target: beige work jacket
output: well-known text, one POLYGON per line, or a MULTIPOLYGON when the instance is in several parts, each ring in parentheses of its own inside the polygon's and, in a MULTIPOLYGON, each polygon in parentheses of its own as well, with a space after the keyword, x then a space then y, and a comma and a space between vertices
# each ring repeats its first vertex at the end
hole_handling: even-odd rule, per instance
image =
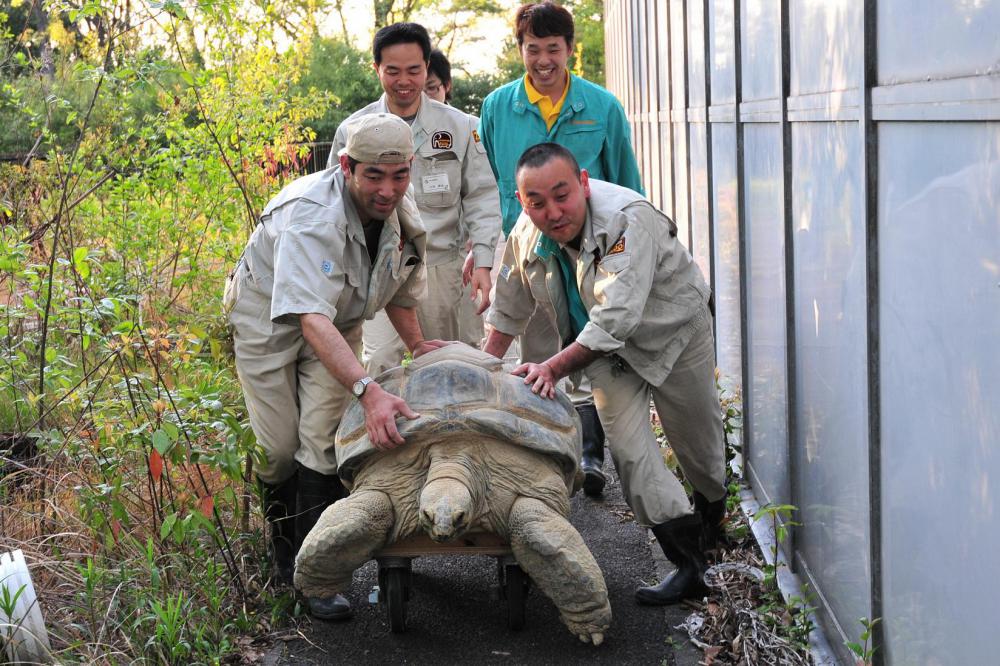
MULTIPOLYGON (((592 350, 621 357, 639 375, 653 386, 661 385, 690 339, 699 320, 708 316, 709 288, 686 248, 676 239, 676 225, 642 196, 629 189, 590 178, 590 194, 579 254, 575 262, 577 283, 590 319, 575 341, 592 350)), ((557 326, 562 341, 568 338, 569 320, 565 294, 555 259, 543 260, 534 250, 541 234, 523 212, 509 237, 496 285, 496 297, 487 322, 508 335, 521 335, 537 304, 557 326)))
POLYGON ((297 324, 298 315, 310 313, 324 314, 342 331, 352 329, 389 304, 414 308, 426 292, 425 234, 415 205, 408 195, 384 222, 374 266, 366 249, 364 228, 347 189, 340 166, 295 180, 268 203, 247 245, 239 268, 245 271, 242 285, 265 307, 270 307, 270 319, 275 324, 297 324))
MULTIPOLYGON (((495 179, 477 130, 478 120, 462 111, 431 99, 422 93, 421 102, 416 116, 411 125, 415 152, 411 180, 415 193, 415 198, 427 235, 427 264, 432 266, 444 263, 464 254, 462 224, 472 241, 475 267, 492 267, 496 242, 500 231, 500 202, 495 179)), ((347 124, 359 116, 377 113, 390 113, 384 93, 379 100, 354 113, 340 125, 335 136, 327 167, 339 162, 338 152, 346 145, 347 124)))

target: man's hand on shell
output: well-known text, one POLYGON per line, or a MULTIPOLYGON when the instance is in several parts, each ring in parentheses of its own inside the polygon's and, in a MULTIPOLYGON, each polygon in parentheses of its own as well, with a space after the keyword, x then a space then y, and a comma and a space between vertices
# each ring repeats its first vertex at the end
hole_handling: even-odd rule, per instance
POLYGON ((455 344, 460 344, 460 341, 448 341, 435 339, 433 340, 424 340, 417 344, 412 353, 413 358, 417 358, 422 355, 440 348, 455 344))
POLYGON ((373 382, 367 388, 360 400, 365 412, 366 429, 371 443, 378 450, 390 450, 404 444, 405 440, 399 432, 395 422, 398 415, 411 420, 417 419, 420 415, 412 410, 403 399, 382 389, 377 383, 373 382))
POLYGON ((542 397, 551 399, 555 397, 555 391, 557 380, 553 371, 547 364, 525 363, 515 368, 511 373, 517 376, 523 376, 525 385, 531 385, 532 392, 538 394, 542 397))

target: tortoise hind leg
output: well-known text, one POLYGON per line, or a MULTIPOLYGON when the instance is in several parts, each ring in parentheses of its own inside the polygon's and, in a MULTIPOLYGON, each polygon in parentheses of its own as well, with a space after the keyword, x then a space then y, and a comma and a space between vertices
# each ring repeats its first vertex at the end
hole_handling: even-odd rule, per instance
POLYGON ((509 515, 510 542, 515 557, 534 582, 553 602, 559 610, 563 623, 583 642, 601 643, 612 618, 605 581, 598 565, 579 533, 565 517, 537 499, 520 497, 514 502, 509 515))
POLYGON ((325 597, 348 590, 355 570, 373 557, 376 552, 384 546, 395 520, 391 500, 384 492, 373 490, 360 490, 328 507, 303 542, 297 557, 294 578, 295 586, 307 596, 325 597))

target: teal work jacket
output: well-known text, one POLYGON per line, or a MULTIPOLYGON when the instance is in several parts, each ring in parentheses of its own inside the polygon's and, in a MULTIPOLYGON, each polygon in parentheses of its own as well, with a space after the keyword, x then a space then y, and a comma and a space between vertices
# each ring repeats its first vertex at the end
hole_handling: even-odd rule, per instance
POLYGON ((515 167, 522 153, 528 148, 541 142, 555 142, 569 149, 591 177, 623 186, 645 195, 631 140, 631 131, 621 104, 608 90, 571 74, 569 88, 557 120, 549 131, 537 107, 528 100, 523 77, 494 90, 483 102, 479 126, 480 135, 499 187, 504 237, 510 233, 522 210, 516 198, 515 167))

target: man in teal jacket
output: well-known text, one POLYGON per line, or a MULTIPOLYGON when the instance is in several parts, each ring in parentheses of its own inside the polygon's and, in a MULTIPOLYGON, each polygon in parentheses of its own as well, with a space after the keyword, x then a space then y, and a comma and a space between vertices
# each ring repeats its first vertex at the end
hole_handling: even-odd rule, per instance
MULTIPOLYGON (((515 16, 516 38, 526 71, 525 76, 493 91, 482 104, 479 132, 499 187, 504 238, 510 233, 523 208, 516 198, 515 170, 518 159, 527 148, 543 142, 554 142, 566 147, 593 178, 623 186, 645 195, 631 141, 631 133, 622 105, 609 91, 568 72, 567 65, 574 46, 574 24, 572 16, 566 9, 552 2, 522 4, 515 16)), ((583 455, 581 466, 585 474, 584 491, 590 496, 600 496, 605 484, 603 469, 604 433, 589 390, 589 384, 575 384, 572 396, 583 425, 583 455)), ((544 315, 532 318, 519 341, 521 362, 541 362, 560 350, 563 342, 544 315)))
POLYGON ((542 142, 555 142, 570 150, 582 168, 596 178, 645 194, 631 141, 631 132, 622 105, 609 91, 569 72, 566 65, 573 50, 573 21, 568 11, 553 3, 545 2, 520 7, 516 19, 517 39, 526 70, 526 75, 495 90, 483 101, 479 131, 500 189, 504 235, 509 234, 521 212, 521 206, 517 200, 514 170, 518 159, 527 148, 542 142), (550 70, 554 72, 552 85, 547 86, 542 82, 550 70))

